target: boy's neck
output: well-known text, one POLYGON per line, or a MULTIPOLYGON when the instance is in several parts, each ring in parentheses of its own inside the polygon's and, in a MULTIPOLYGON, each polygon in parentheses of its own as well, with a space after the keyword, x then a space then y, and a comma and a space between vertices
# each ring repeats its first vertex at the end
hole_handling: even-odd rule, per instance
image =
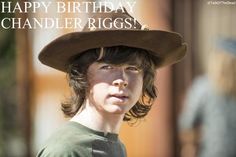
POLYGON ((72 121, 77 122, 85 126, 94 130, 99 131, 106 133, 114 133, 118 134, 123 120, 124 115, 108 113, 102 113, 98 112, 95 108, 92 108, 87 106, 84 108, 75 115, 71 120, 72 121))

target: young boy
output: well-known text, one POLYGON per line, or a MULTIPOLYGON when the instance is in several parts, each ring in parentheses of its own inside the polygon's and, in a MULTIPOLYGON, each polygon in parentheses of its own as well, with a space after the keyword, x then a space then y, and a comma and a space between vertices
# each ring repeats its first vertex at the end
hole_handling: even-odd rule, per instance
POLYGON ((150 30, 144 29, 124 8, 110 13, 99 13, 94 16, 95 22, 91 28, 88 21, 82 32, 76 32, 64 35, 53 41, 42 50, 39 56, 41 62, 56 69, 66 72, 68 76, 70 88, 75 92, 67 102, 62 103, 62 109, 64 113, 72 118, 69 122, 51 137, 43 148, 38 153, 38 157, 126 157, 126 149, 118 137, 119 132, 122 121, 128 121, 145 117, 150 110, 154 99, 156 98, 156 93, 154 83, 156 69, 163 66, 172 64, 178 61, 185 55, 186 49, 186 45, 182 43, 182 39, 178 34, 156 30, 150 30), (113 21, 104 20, 109 18, 113 21), (99 23, 104 19, 102 25, 99 23), (113 28, 107 28, 108 25, 113 28), (121 26, 119 30, 117 26, 121 26), (129 22, 126 21, 129 17, 129 22))

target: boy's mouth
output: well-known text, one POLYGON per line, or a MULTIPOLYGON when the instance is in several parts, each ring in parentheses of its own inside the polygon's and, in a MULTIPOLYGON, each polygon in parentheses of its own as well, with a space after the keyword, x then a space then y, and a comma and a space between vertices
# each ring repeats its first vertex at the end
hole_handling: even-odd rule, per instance
POLYGON ((112 97, 120 99, 128 99, 129 97, 127 95, 123 94, 112 94, 108 96, 111 97, 112 97))

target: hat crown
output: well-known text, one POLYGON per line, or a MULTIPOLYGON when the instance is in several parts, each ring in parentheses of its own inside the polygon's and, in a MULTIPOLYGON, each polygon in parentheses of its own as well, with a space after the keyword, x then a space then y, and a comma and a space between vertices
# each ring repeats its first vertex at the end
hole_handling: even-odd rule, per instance
POLYGON ((82 53, 90 49, 98 48, 103 47, 124 46, 143 49, 148 51, 152 58, 155 63, 156 69, 168 65, 173 64, 179 61, 183 58, 186 52, 186 44, 182 42, 182 37, 178 33, 159 30, 149 30, 146 25, 141 25, 136 19, 129 15, 125 8, 121 8, 116 10, 111 10, 105 7, 101 7, 91 18, 88 18, 88 21, 84 28, 82 32, 74 32, 63 35, 52 41, 48 45, 43 48, 39 55, 39 60, 44 64, 56 69, 66 72, 69 64, 73 58, 78 57, 82 53))
POLYGON ((89 18, 86 24, 83 29, 83 31, 88 32, 86 31, 105 30, 140 30, 142 29, 142 25, 134 18, 128 13, 124 7, 116 10, 111 10, 108 8, 104 6, 102 6, 100 10, 95 13, 91 18, 89 18))

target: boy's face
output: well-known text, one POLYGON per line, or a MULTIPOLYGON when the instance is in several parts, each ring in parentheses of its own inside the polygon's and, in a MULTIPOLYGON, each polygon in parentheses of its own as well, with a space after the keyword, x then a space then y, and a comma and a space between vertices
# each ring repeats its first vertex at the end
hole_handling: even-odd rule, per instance
POLYGON ((124 114, 130 110, 134 106, 141 96, 142 92, 143 82, 143 71, 134 65, 126 65, 128 64, 120 65, 114 65, 105 63, 101 63, 95 62, 89 66, 87 75, 88 75, 89 90, 86 97, 88 102, 95 107, 98 112, 116 114, 124 114))

